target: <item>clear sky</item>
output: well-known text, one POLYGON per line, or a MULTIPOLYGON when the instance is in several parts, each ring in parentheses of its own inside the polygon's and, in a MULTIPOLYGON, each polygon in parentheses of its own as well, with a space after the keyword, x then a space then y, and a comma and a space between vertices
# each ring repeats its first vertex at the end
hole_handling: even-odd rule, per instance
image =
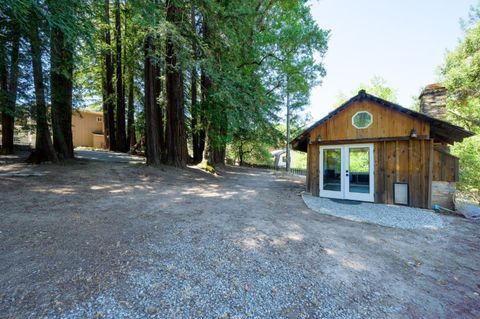
POLYGON ((462 34, 460 19, 467 18, 470 6, 476 4, 479 0, 327 0, 311 0, 311 13, 321 28, 331 30, 329 46, 324 62, 327 73, 322 85, 313 89, 311 93, 310 104, 306 109, 317 120, 330 111, 337 99, 338 92, 342 91, 348 96, 363 83, 368 83, 375 74, 384 78, 389 86, 396 89, 400 104, 407 107, 412 104, 412 96, 417 96, 423 86, 438 81, 438 66, 442 63, 447 49, 454 49, 462 34))

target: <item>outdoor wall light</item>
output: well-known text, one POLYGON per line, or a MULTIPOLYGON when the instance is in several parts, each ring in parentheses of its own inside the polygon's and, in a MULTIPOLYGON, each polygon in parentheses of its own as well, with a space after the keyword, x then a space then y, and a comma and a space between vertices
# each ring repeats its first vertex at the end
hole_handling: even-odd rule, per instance
POLYGON ((316 142, 321 142, 322 140, 321 141, 321 137, 319 134, 316 139, 316 142))
POLYGON ((410 136, 412 138, 417 138, 417 133, 415 128, 414 127, 411 131, 410 136))

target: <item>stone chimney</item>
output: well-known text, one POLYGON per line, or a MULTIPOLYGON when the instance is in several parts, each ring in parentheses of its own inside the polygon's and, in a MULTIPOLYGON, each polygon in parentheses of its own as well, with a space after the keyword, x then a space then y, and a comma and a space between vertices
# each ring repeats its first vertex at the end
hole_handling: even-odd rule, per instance
POLYGON ((419 97, 420 101, 420 112, 431 117, 441 120, 446 120, 447 111, 446 106, 446 95, 447 91, 446 88, 439 84, 431 84, 426 86, 422 92, 419 97))

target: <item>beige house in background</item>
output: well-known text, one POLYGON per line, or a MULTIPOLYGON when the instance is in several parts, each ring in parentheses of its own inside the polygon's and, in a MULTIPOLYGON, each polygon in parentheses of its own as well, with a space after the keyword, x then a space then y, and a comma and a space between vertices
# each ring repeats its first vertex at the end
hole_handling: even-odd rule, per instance
POLYGON ((91 147, 97 149, 105 149, 106 145, 103 133, 103 113, 84 110, 78 110, 73 112, 72 119, 72 124, 73 146, 76 147, 82 146, 85 147, 91 147))
MULTIPOLYGON (((83 110, 74 110, 72 116, 72 124, 73 146, 76 147, 90 147, 96 149, 105 149, 106 145, 103 133, 103 112, 98 112, 83 110)), ((35 147, 35 141, 36 137, 35 130, 30 131, 18 125, 15 126, 14 141, 15 145, 22 145, 29 146, 33 148, 35 147)), ((0 146, 1 144, 1 123, 0 125, 0 146)), ((34 124, 34 121, 29 121, 29 124, 34 124)))

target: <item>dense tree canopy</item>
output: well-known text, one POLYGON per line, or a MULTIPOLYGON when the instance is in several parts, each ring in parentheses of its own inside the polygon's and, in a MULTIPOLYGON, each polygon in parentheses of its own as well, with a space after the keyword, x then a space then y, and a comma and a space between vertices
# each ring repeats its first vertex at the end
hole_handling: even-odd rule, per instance
MULTIPOLYGON (((105 136, 109 149, 119 151, 146 148, 147 163, 152 164, 164 163, 180 167, 203 160, 212 164, 224 163, 227 154, 243 163, 246 153, 287 142, 289 138, 276 128, 285 116, 289 121, 307 104, 310 90, 326 74, 321 62, 327 47, 328 32, 320 29, 313 20, 306 0, 120 0, 110 1, 6 0, 0 4, 0 62, 1 106, 4 135, 8 140, 14 122, 20 120, 20 109, 27 109, 37 125, 37 147, 32 160, 37 161, 72 158, 71 116, 75 109, 85 107, 103 111, 105 136), (36 87, 23 86, 31 73, 36 87)), ((4 147, 4 153, 13 151, 4 147)))
POLYGON ((478 18, 465 26, 465 36, 453 51, 448 52, 444 64, 441 69, 444 84, 447 88, 449 93, 448 107, 450 117, 470 129, 478 131, 480 128, 480 34, 480 22, 478 18))
MULTIPOLYGON (((442 80, 448 91, 447 107, 449 119, 458 125, 463 126, 480 135, 480 16, 480 5, 476 8, 472 8, 469 22, 464 24, 464 36, 456 48, 447 54, 443 65, 441 68, 442 80)), ((464 188, 480 190, 480 137, 477 135, 464 141, 463 143, 454 145, 453 152, 460 157, 461 181, 464 188)))

